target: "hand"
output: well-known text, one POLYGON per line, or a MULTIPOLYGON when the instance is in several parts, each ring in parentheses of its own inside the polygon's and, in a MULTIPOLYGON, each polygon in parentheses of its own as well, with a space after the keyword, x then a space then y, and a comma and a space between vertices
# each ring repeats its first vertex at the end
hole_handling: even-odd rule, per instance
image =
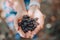
POLYGON ((38 21, 39 25, 38 24, 34 31, 31 32, 31 38, 35 37, 33 36, 35 35, 43 28, 44 22, 44 16, 38 8, 39 7, 34 6, 30 8, 28 12, 28 15, 34 18, 38 18, 37 23, 38 21))
POLYGON ((28 31, 26 34, 26 38, 31 38, 31 31, 28 31))
POLYGON ((25 11, 20 11, 22 12, 18 13, 17 14, 14 21, 14 25, 16 30, 20 35, 21 37, 25 38, 25 34, 21 28, 21 27, 18 26, 18 20, 22 18, 22 16, 27 14, 27 12, 25 11))

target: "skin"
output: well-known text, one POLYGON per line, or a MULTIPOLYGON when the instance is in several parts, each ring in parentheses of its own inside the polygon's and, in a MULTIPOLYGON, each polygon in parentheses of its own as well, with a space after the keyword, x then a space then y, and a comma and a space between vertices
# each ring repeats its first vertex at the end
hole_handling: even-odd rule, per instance
MULTIPOLYGON (((41 13, 41 11, 38 9, 38 7, 36 7, 34 8, 34 7, 31 7, 28 12, 28 14, 31 17, 32 16, 33 18, 38 18, 37 22, 40 24, 36 28, 34 31, 31 32, 31 36, 30 37, 33 38, 34 35, 36 35, 43 28, 44 25, 44 15, 41 13), (34 10, 34 11, 31 11, 31 10, 34 10), (35 9, 35 10, 34 9, 35 9)), ((28 35, 28 34, 27 35, 28 35)))
MULTIPOLYGON (((23 37, 23 38, 33 38, 34 35, 37 34, 43 28, 43 25, 44 25, 44 15, 41 13, 41 11, 39 10, 38 6, 32 6, 29 8, 28 12, 26 11, 25 5, 23 0, 20 0, 18 1, 19 4, 16 6, 16 10, 18 12, 15 18, 15 16, 14 25, 17 32, 21 35, 21 37, 23 37), (39 24, 34 31, 31 32, 31 31, 28 31, 27 33, 24 33, 20 27, 18 28, 18 19, 21 18, 23 15, 29 15, 30 17, 36 18, 37 17, 38 18, 38 21, 37 21, 39 24), (36 16, 37 14, 38 16, 36 16), (33 15, 35 15, 33 16, 33 15), (19 29, 19 30, 18 30, 19 29)), ((35 0, 40 3, 40 4, 41 0, 35 0)), ((31 3, 33 0, 30 0, 31 3)))
POLYGON ((20 35, 20 36, 24 38, 25 37, 25 33, 23 32, 21 28, 20 27, 18 31, 18 22, 17 22, 20 17, 25 13, 26 14, 27 13, 25 8, 24 1, 22 0, 8 0, 10 1, 6 0, 6 4, 8 1, 8 7, 10 7, 14 8, 17 12, 17 14, 14 21, 14 25, 17 33, 18 32, 20 35), (15 4, 16 1, 17 4, 15 4))

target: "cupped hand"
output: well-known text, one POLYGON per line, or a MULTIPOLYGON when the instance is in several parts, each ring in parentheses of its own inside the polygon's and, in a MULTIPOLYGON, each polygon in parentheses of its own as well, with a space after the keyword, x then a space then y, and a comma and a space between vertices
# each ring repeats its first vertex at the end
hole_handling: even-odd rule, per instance
POLYGON ((32 31, 30 36, 31 36, 32 39, 34 36, 35 35, 43 28, 44 24, 44 16, 41 12, 39 8, 35 6, 31 7, 28 11, 28 15, 32 17, 33 18, 38 18, 37 22, 40 24, 38 25, 37 26, 34 30, 35 31, 32 31))
POLYGON ((26 11, 22 11, 16 15, 14 22, 15 27, 16 31, 20 34, 21 37, 26 38, 33 38, 35 34, 36 35, 43 27, 44 23, 44 16, 38 8, 39 7, 33 7, 35 6, 31 7, 28 11, 28 14, 26 11), (33 18, 38 18, 37 22, 40 24, 34 29, 36 30, 32 31, 28 31, 27 33, 24 33, 22 29, 20 29, 22 28, 18 26, 18 19, 21 19, 23 15, 28 15, 33 18))
POLYGON ((27 12, 25 11, 20 11, 22 12, 18 12, 14 20, 14 25, 17 33, 19 33, 21 37, 25 38, 25 34, 26 35, 21 28, 21 27, 18 26, 18 20, 21 20, 22 16, 27 14, 27 12))

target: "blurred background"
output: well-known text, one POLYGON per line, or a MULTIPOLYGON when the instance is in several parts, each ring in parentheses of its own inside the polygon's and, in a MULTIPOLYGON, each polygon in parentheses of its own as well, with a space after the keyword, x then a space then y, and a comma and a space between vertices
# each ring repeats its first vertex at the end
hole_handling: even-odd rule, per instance
MULTIPOLYGON (((38 36, 39 36, 39 40, 60 40, 60 0, 42 0, 42 2, 41 2, 41 10, 43 14, 45 15, 45 25, 44 25, 44 28, 38 33, 38 36)), ((13 10, 13 11, 10 12, 10 14, 9 13, 5 13, 5 11, 3 10, 4 5, 2 4, 4 2, 4 0, 0 0, 0 40, 15 40, 16 37, 15 37, 15 30, 14 27, 13 27, 14 25, 13 25, 13 20, 16 14, 16 11, 13 10, 12 8, 11 10, 13 10), (11 29, 13 29, 13 31, 11 29), (15 14, 12 14, 15 13, 15 14), (13 32, 14 31, 14 32, 13 32)), ((25 40, 25 39, 21 39, 21 40, 25 40)), ((29 40, 29 39, 26 39, 26 40, 29 40)), ((4 3, 5 4, 5 3, 4 3)), ((18 36, 17 36, 18 37, 18 36)))

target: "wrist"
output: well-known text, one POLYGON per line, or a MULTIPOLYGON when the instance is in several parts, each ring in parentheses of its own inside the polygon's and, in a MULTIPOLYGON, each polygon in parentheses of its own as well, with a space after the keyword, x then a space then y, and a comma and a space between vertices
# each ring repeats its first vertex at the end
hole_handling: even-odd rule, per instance
POLYGON ((34 5, 29 8, 30 9, 41 9, 37 6, 34 5))
POLYGON ((40 10, 40 3, 34 0, 35 1, 31 1, 29 5, 29 8, 34 6, 35 7, 39 8, 40 10))

